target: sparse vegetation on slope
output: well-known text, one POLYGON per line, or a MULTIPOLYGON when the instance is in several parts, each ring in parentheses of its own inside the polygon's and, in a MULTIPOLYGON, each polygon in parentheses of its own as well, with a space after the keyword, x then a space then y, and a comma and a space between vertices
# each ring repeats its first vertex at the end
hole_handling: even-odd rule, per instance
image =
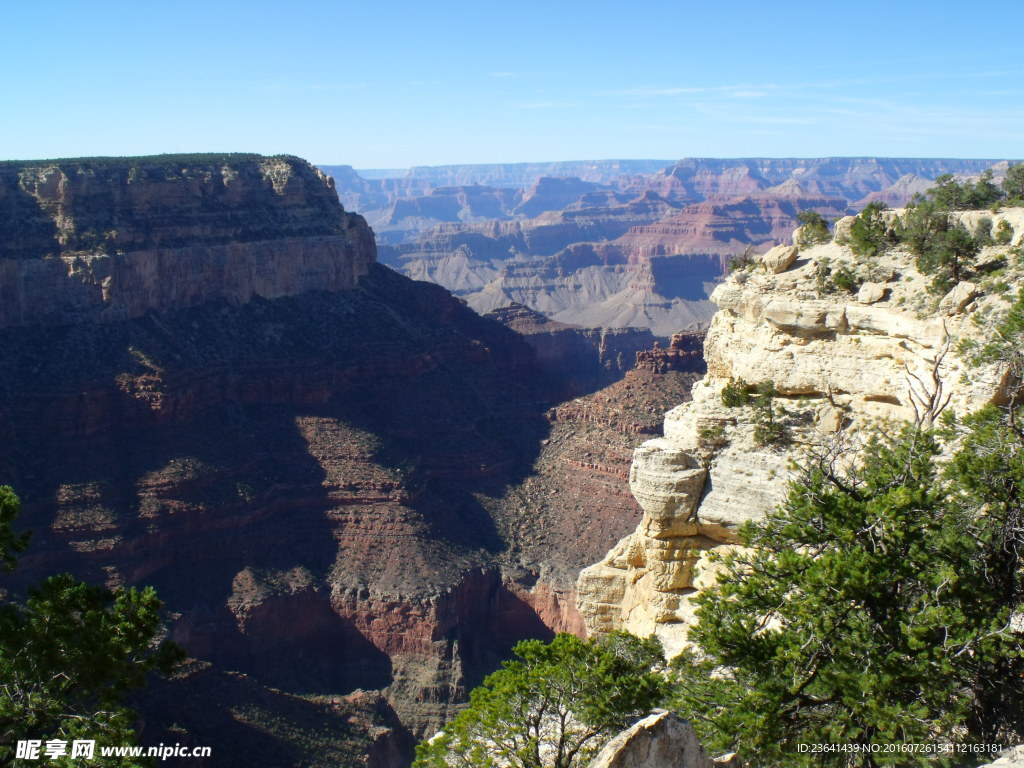
MULTIPOLYGON (((181 657, 181 651, 172 644, 155 642, 160 625, 160 602, 152 588, 111 591, 81 582, 68 574, 55 575, 30 588, 24 602, 2 599, 0 608, 0 763, 13 759, 15 740, 59 740, 92 739, 110 747, 133 743, 132 715, 123 705, 124 694, 143 685, 148 671, 169 671, 181 657)), ((3 485, 0 489, 0 562, 7 571, 14 568, 17 553, 24 549, 28 537, 14 535, 10 526, 21 505, 11 489, 3 485)), ((122 758, 109 759, 96 756, 91 765, 128 765, 122 758)))
POLYGON ((603 638, 584 640, 568 634, 558 635, 549 645, 535 640, 521 642, 514 650, 519 659, 505 663, 504 668, 489 676, 471 695, 470 705, 435 738, 418 746, 414 768, 583 768, 615 734, 664 698, 665 679, 652 668, 664 662, 660 644, 655 638, 643 640, 627 633, 615 632, 603 638))
POLYGON ((736 750, 755 766, 835 765, 854 766, 935 764, 934 755, 872 752, 872 745, 910 743, 1007 744, 1024 737, 1024 653, 1011 624, 1024 599, 1023 560, 1024 447, 1006 415, 991 408, 956 428, 964 446, 945 470, 938 468, 938 436, 914 427, 871 438, 855 457, 838 447, 817 457, 791 486, 788 501, 760 523, 742 528, 743 550, 729 554, 717 586, 699 596, 699 621, 690 634, 699 651, 686 653, 675 663, 679 682, 678 707, 693 721, 711 750, 736 750), (801 752, 800 744, 850 744, 852 752, 801 752))

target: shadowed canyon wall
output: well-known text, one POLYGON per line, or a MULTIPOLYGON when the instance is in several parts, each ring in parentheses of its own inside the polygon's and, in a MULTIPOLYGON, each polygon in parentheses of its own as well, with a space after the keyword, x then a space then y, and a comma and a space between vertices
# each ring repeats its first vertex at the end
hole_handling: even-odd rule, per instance
MULTIPOLYGON (((414 738, 437 728, 519 639, 583 629, 575 604, 575 575, 637 524, 641 511, 622 485, 633 444, 658 430, 661 410, 683 397, 693 374, 640 372, 616 387, 551 410, 553 391, 585 392, 598 385, 602 366, 574 390, 539 363, 537 350, 501 323, 479 317, 440 286, 417 283, 375 263, 373 236, 361 217, 343 211, 329 179, 297 158, 230 155, 53 161, 0 165, 0 350, 0 482, 13 486, 24 501, 17 527, 34 531, 31 546, 1 587, 16 593, 49 573, 64 571, 111 586, 153 584, 166 604, 169 632, 193 657, 176 679, 156 682, 137 699, 142 740, 214 745, 217 765, 404 765, 414 738)), ((618 376, 641 343, 569 334, 570 344, 603 350, 618 376)))

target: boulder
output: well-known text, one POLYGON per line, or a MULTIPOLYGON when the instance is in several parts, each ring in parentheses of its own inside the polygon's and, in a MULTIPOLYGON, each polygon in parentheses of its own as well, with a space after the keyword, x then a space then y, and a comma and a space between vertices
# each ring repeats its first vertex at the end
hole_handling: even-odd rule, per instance
POLYGON ((661 711, 644 718, 614 738, 590 764, 588 768, 716 768, 717 763, 709 757, 700 743, 690 723, 669 712, 661 711))
POLYGON ((884 284, 871 282, 867 282, 862 285, 859 290, 857 296, 857 301, 862 304, 873 304, 883 299, 885 295, 885 288, 884 284))
POLYGON ((980 768, 1024 768, 1024 745, 1020 745, 1009 749, 1001 753, 999 757, 995 761, 979 767, 980 768))
POLYGON ((835 223, 833 235, 835 243, 841 243, 849 239, 851 228, 856 218, 855 216, 847 216, 840 219, 835 223))
POLYGON ((961 313, 971 302, 977 296, 979 291, 976 284, 966 281, 961 281, 940 301, 939 309, 942 314, 949 316, 955 315, 961 313))
POLYGON ((761 257, 761 261, 767 271, 773 274, 778 274, 783 272, 790 268, 797 258, 798 250, 797 246, 783 245, 778 245, 769 250, 761 257))

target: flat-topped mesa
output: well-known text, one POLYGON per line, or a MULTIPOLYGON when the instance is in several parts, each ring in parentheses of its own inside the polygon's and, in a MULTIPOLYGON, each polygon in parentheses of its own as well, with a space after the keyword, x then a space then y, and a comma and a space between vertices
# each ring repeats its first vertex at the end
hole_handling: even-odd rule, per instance
POLYGON ((102 158, 0 163, 0 327, 118 320, 140 316, 151 310, 179 309, 215 301, 241 305, 254 297, 277 298, 314 290, 336 291, 352 288, 376 259, 373 236, 362 217, 346 212, 339 204, 332 179, 296 157, 237 154, 102 158))
MULTIPOLYGON (((939 380, 950 408, 961 416, 1005 397, 1007 381, 998 366, 974 367, 958 354, 959 343, 992 329, 1017 293, 1009 287, 1024 285, 1024 266, 1015 248, 1024 239, 1024 208, 1010 208, 997 213, 963 212, 954 217, 972 233, 989 224, 1013 235, 1006 244, 981 250, 977 282, 961 282, 944 297, 929 291, 930 277, 919 274, 913 256, 899 248, 873 258, 855 256, 848 246, 830 242, 798 250, 797 246, 778 245, 718 286, 711 298, 718 307, 704 342, 707 375, 693 387, 693 400, 666 413, 663 437, 648 441, 635 450, 630 476, 631 490, 645 512, 638 528, 597 563, 583 571, 578 582, 579 609, 591 633, 623 628, 641 635, 659 634, 671 654, 684 646, 687 628, 693 619, 692 596, 716 577, 708 552, 737 544, 736 530, 746 520, 756 520, 784 500, 793 461, 837 438, 856 442, 857 429, 888 420, 908 420, 925 411, 939 380), (726 406, 722 392, 727 386, 734 392, 773 382, 772 419, 777 433, 766 434, 764 414, 751 405, 726 406), (993 272, 1005 259, 1005 269, 993 272)), ((850 218, 836 224, 837 233, 849 232, 850 218)))

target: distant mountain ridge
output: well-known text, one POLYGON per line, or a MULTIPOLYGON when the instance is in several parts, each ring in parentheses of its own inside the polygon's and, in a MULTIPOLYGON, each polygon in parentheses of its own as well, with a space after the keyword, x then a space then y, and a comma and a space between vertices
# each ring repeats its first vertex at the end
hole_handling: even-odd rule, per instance
MULTIPOLYGON (((607 182, 617 177, 625 175, 654 173, 671 164, 672 160, 644 159, 611 159, 600 160, 447 165, 435 166, 416 166, 402 170, 374 170, 367 172, 356 170, 359 175, 367 179, 397 178, 422 180, 436 186, 456 186, 477 184, 498 187, 528 187, 542 177, 575 177, 585 181, 607 182)), ((322 165, 321 169, 334 176, 332 169, 345 166, 334 166, 322 165)))
POLYGON ((723 275, 728 258, 750 247, 761 252, 790 236, 800 210, 813 210, 831 220, 857 211, 874 200, 896 207, 929 188, 938 175, 974 176, 991 167, 999 177, 1010 161, 990 159, 834 157, 826 158, 686 158, 673 163, 651 160, 623 160, 417 167, 390 178, 364 179, 349 166, 323 166, 335 179, 343 205, 365 215, 377 238, 381 260, 411 277, 439 283, 468 301, 475 310, 483 312, 518 303, 560 321, 591 327, 639 326, 666 337, 683 328, 707 325, 713 311, 706 292, 723 275))

